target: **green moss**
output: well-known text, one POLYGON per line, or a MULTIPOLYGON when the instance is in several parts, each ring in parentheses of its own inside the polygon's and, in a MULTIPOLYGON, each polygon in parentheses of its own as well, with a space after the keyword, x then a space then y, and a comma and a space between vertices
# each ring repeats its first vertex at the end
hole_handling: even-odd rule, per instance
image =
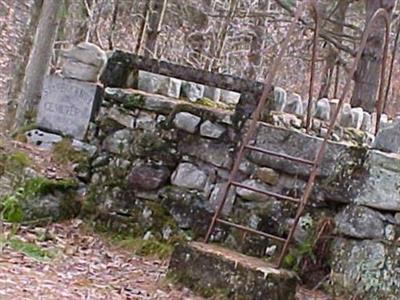
POLYGON ((27 139, 25 135, 26 132, 37 128, 36 124, 34 123, 29 123, 31 124, 27 124, 19 128, 18 129, 11 133, 11 137, 18 141, 23 142, 27 142, 27 139))
POLYGON ((153 257, 158 258, 163 260, 169 258, 174 248, 170 243, 163 242, 153 239, 144 240, 140 238, 124 238, 120 240, 114 240, 115 245, 122 248, 126 250, 132 251, 134 254, 147 257, 153 257))
POLYGON ((235 106, 231 106, 221 102, 216 102, 208 98, 203 98, 197 101, 196 100, 196 104, 207 107, 220 109, 229 110, 233 110, 235 106))
POLYGON ((55 257, 55 253, 44 249, 39 246, 35 244, 22 241, 16 238, 12 238, 7 242, 10 247, 16 251, 18 251, 23 253, 28 256, 38 260, 43 260, 50 259, 55 257))
POLYGON ((78 184, 76 180, 72 179, 55 180, 49 179, 42 177, 35 177, 25 181, 22 186, 18 189, 18 193, 19 193, 25 198, 32 198, 34 197, 52 193, 56 191, 67 192, 77 188, 78 184))
POLYGON ((145 105, 145 99, 143 95, 139 94, 130 94, 127 98, 125 102, 123 103, 123 107, 127 109, 143 108, 145 105))
POLYGON ((55 160, 59 163, 64 164, 69 162, 76 163, 86 163, 88 159, 87 155, 81 151, 75 150, 72 146, 72 142, 70 139, 64 138, 63 140, 58 143, 55 144, 52 151, 53 151, 53 156, 55 160))

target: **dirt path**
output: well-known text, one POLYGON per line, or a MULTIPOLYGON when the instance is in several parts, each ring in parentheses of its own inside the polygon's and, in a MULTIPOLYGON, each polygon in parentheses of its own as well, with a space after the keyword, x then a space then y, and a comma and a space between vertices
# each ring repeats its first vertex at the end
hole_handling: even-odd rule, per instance
POLYGON ((166 264, 158 260, 139 257, 122 250, 111 247, 100 237, 83 230, 82 222, 78 220, 66 223, 50 225, 47 229, 38 227, 31 229, 23 228, 15 235, 10 234, 10 226, 5 226, 2 237, 0 259, 0 299, 30 300, 43 299, 93 299, 97 300, 106 299, 176 299, 201 300, 202 298, 193 296, 191 292, 187 290, 180 291, 165 279, 167 268, 166 264))

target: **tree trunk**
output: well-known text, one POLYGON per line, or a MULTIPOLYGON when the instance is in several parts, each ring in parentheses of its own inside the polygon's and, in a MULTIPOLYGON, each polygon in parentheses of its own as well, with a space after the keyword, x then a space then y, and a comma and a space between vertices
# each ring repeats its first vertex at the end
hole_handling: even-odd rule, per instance
POLYGON ((43 2, 43 0, 34 0, 31 10, 31 16, 29 22, 29 24, 25 30, 22 38, 22 42, 14 59, 13 66, 11 71, 12 75, 11 85, 8 94, 7 98, 8 100, 6 108, 6 113, 3 126, 5 130, 9 130, 13 125, 15 118, 16 111, 17 107, 18 98, 21 92, 23 86, 22 84, 25 74, 26 66, 29 60, 29 55, 31 50, 36 29, 38 25, 41 10, 43 2))
MULTIPOLYGON (((380 18, 372 27, 372 31, 368 38, 366 47, 364 51, 356 73, 354 77, 355 83, 354 89, 351 101, 352 106, 360 107, 369 112, 373 112, 376 104, 376 97, 380 80, 380 74, 382 59, 382 48, 384 40, 384 21, 380 18)), ((379 8, 385 8, 390 15, 395 5, 395 0, 366 0, 366 21, 368 22, 379 8)))
POLYGON ((227 40, 229 26, 230 26, 235 14, 239 0, 231 0, 230 2, 230 6, 228 15, 225 21, 221 27, 221 29, 218 35, 218 44, 217 49, 212 62, 210 71, 214 72, 218 72, 220 67, 222 54, 226 43, 226 38, 227 40))
POLYGON ((169 0, 153 0, 151 4, 151 10, 149 18, 147 34, 147 38, 145 43, 144 56, 156 58, 157 54, 157 39, 160 32, 164 17, 168 1, 169 0))
MULTIPOLYGON (((251 40, 249 53, 248 54, 248 64, 246 68, 245 73, 246 77, 252 80, 257 80, 257 75, 256 66, 260 66, 262 62, 262 51, 264 47, 264 43, 267 30, 265 26, 265 17, 259 17, 256 21, 253 35, 251 40)), ((265 0, 259 3, 259 8, 260 12, 266 13, 270 5, 269 0, 265 0)))
POLYGON ((119 0, 115 0, 114 3, 113 9, 112 18, 109 35, 108 38, 109 50, 113 50, 114 48, 114 33, 117 21, 119 10, 119 0))
POLYGON ((140 24, 139 30, 135 51, 136 54, 140 54, 145 38, 146 29, 148 25, 150 13, 150 0, 144 0, 146 1, 144 7, 140 24))
MULTIPOLYGON (((321 81, 321 86, 319 94, 319 99, 324 98, 329 98, 329 92, 332 82, 333 75, 335 66, 337 64, 338 54, 339 54, 337 49, 333 44, 328 44, 327 53, 325 59, 325 65, 321 81)), ((348 8, 351 1, 347 0, 339 0, 336 7, 334 12, 331 18, 333 22, 330 22, 331 25, 329 26, 331 31, 336 33, 339 35, 343 33, 343 30, 346 16, 346 12, 348 8)), ((341 44, 342 44, 342 41, 337 41, 341 44)))
POLYGON ((23 90, 18 105, 16 116, 16 127, 23 126, 27 121, 31 121, 35 115, 37 106, 40 99, 42 87, 45 75, 48 74, 49 64, 53 50, 53 45, 57 32, 59 15, 59 11, 63 1, 44 0, 38 26, 36 32, 33 47, 27 67, 23 85, 23 90))

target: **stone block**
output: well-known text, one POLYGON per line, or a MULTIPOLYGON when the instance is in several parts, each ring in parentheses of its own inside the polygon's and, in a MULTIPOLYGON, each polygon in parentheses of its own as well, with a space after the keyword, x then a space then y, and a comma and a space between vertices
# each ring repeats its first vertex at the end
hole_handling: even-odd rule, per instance
POLYGON ((183 83, 179 80, 174 78, 170 78, 165 76, 144 71, 139 71, 138 88, 143 91, 154 94, 159 94, 167 96, 174 98, 179 98, 181 90, 181 85, 183 83))
POLYGON ((171 183, 176 186, 191 189, 203 191, 205 189, 208 177, 204 172, 194 165, 190 163, 180 163, 177 168, 172 175, 171 179, 171 183))
POLYGON ((365 111, 363 113, 363 118, 361 126, 361 130, 368 132, 371 132, 372 128, 372 119, 371 114, 365 111))
POLYGON ((354 116, 352 112, 351 107, 349 103, 344 103, 342 108, 339 120, 339 125, 345 127, 353 127, 354 121, 354 116))
POLYGON ((225 103, 229 105, 234 105, 238 104, 241 96, 241 94, 239 93, 227 90, 221 90, 221 102, 225 103))
POLYGON ((200 127, 200 133, 202 136, 211 138, 216 139, 220 138, 225 132, 226 130, 224 126, 210 122, 209 120, 205 120, 200 127))
POLYGON ((175 115, 173 122, 175 126, 179 129, 186 131, 192 134, 196 132, 197 128, 201 121, 201 118, 197 116, 187 112, 180 112, 175 115))
POLYGON ((274 186, 278 184, 280 176, 279 173, 274 170, 270 168, 264 168, 266 167, 262 168, 257 168, 256 173, 256 177, 263 182, 270 185, 274 186))
MULTIPOLYGON (((224 206, 222 210, 222 214, 227 215, 231 213, 236 197, 235 188, 231 187, 227 195, 224 206)), ((209 198, 210 204, 215 210, 219 205, 220 204, 219 200, 220 195, 225 184, 226 183, 220 183, 216 184, 209 198)))
POLYGON ((203 98, 204 96, 204 89, 205 89, 204 85, 199 84, 191 82, 184 82, 182 85, 182 92, 181 90, 182 97, 184 97, 188 99, 189 101, 194 102, 195 102, 203 98))
POLYGON ((187 245, 181 245, 176 247, 169 264, 169 269, 181 283, 194 290, 202 291, 206 290, 214 294, 222 293, 225 299, 234 299, 253 300, 257 299, 270 300, 294 300, 297 281, 295 273, 280 269, 276 269, 264 260, 248 256, 211 244, 206 244, 193 242, 187 245))
POLYGON ((353 120, 353 127, 357 129, 361 129, 361 128, 363 121, 364 114, 363 113, 363 109, 360 107, 356 107, 358 108, 352 108, 353 120))
POLYGON ((335 228, 339 234, 355 238, 364 239, 383 239, 385 231, 384 216, 377 211, 363 206, 349 205, 338 214, 336 215, 335 220, 335 228))
POLYGON ((331 262, 331 276, 330 281, 336 292, 336 296, 341 296, 356 295, 364 300, 379 300, 398 299, 400 294, 400 276, 398 270, 399 258, 399 251, 397 247, 384 244, 375 240, 360 240, 337 238, 333 243, 331 251, 332 255, 331 262))
MULTIPOLYGON (((259 127, 255 140, 255 145, 261 148, 313 161, 322 143, 322 138, 311 136, 299 131, 286 129, 268 125, 259 127)), ((326 152, 324 156, 320 170, 320 176, 323 177, 333 176, 338 173, 349 164, 358 162, 358 150, 363 150, 348 144, 329 141, 327 145, 326 152)), ((248 156, 251 161, 264 167, 268 167, 288 174, 304 176, 309 176, 309 167, 303 164, 264 154, 255 151, 251 151, 248 156)))
MULTIPOLYGON (((237 188, 236 191, 237 195, 241 197, 243 199, 249 201, 267 201, 269 198, 269 196, 244 188, 237 188)), ((265 191, 269 191, 270 187, 264 183, 261 182, 253 179, 250 179, 243 181, 242 184, 250 187, 265 191)))
POLYGON ((398 153, 400 153, 400 125, 399 121, 381 128, 380 129, 375 139, 373 144, 373 148, 387 152, 398 153))
POLYGON ((205 86, 204 93, 204 97, 205 97, 212 100, 216 102, 219 102, 221 99, 221 89, 213 87, 207 86, 205 86))
POLYGON ((300 95, 295 93, 294 93, 287 97, 287 103, 284 111, 291 114, 299 115, 303 115, 304 112, 302 99, 300 95))
POLYGON ((352 188, 356 194, 352 199, 354 203, 382 210, 400 211, 400 191, 398 183, 400 182, 400 156, 393 154, 388 154, 378 151, 373 150, 369 152, 364 164, 365 170, 361 176, 359 185, 355 181, 352 188))
POLYGON ((128 181, 132 188, 144 190, 154 190, 160 188, 164 184, 165 184, 169 177, 170 173, 168 167, 151 164, 140 163, 133 167, 129 175, 128 181))
POLYGON ((330 119, 331 112, 329 100, 327 98, 323 98, 319 100, 316 105, 315 116, 317 118, 325 121, 329 121, 330 119))
POLYGON ((91 43, 83 42, 75 46, 70 49, 64 50, 65 49, 60 50, 60 55, 64 61, 62 68, 62 73, 64 77, 84 81, 97 82, 104 68, 107 61, 107 56, 105 52, 100 48, 96 45, 91 43))
POLYGON ((85 136, 91 119, 100 107, 102 95, 102 89, 99 85, 92 83, 63 78, 55 75, 52 75, 45 78, 41 99, 38 110, 37 123, 39 127, 50 131, 57 132, 82 140, 85 136))
POLYGON ((279 87, 275 87, 274 90, 274 102, 273 109, 280 112, 283 112, 285 108, 287 100, 287 94, 285 90, 283 88, 279 87))

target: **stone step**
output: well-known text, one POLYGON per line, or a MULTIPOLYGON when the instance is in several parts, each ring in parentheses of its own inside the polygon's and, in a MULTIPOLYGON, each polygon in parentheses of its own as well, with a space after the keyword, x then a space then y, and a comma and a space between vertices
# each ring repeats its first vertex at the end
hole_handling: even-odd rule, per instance
POLYGON ((169 269, 171 276, 190 288, 206 296, 218 295, 224 297, 224 299, 279 300, 286 300, 295 299, 295 294, 297 279, 295 272, 275 268, 264 260, 258 258, 247 256, 213 244, 206 244, 197 242, 193 242, 186 245, 177 246, 170 260, 169 269))

